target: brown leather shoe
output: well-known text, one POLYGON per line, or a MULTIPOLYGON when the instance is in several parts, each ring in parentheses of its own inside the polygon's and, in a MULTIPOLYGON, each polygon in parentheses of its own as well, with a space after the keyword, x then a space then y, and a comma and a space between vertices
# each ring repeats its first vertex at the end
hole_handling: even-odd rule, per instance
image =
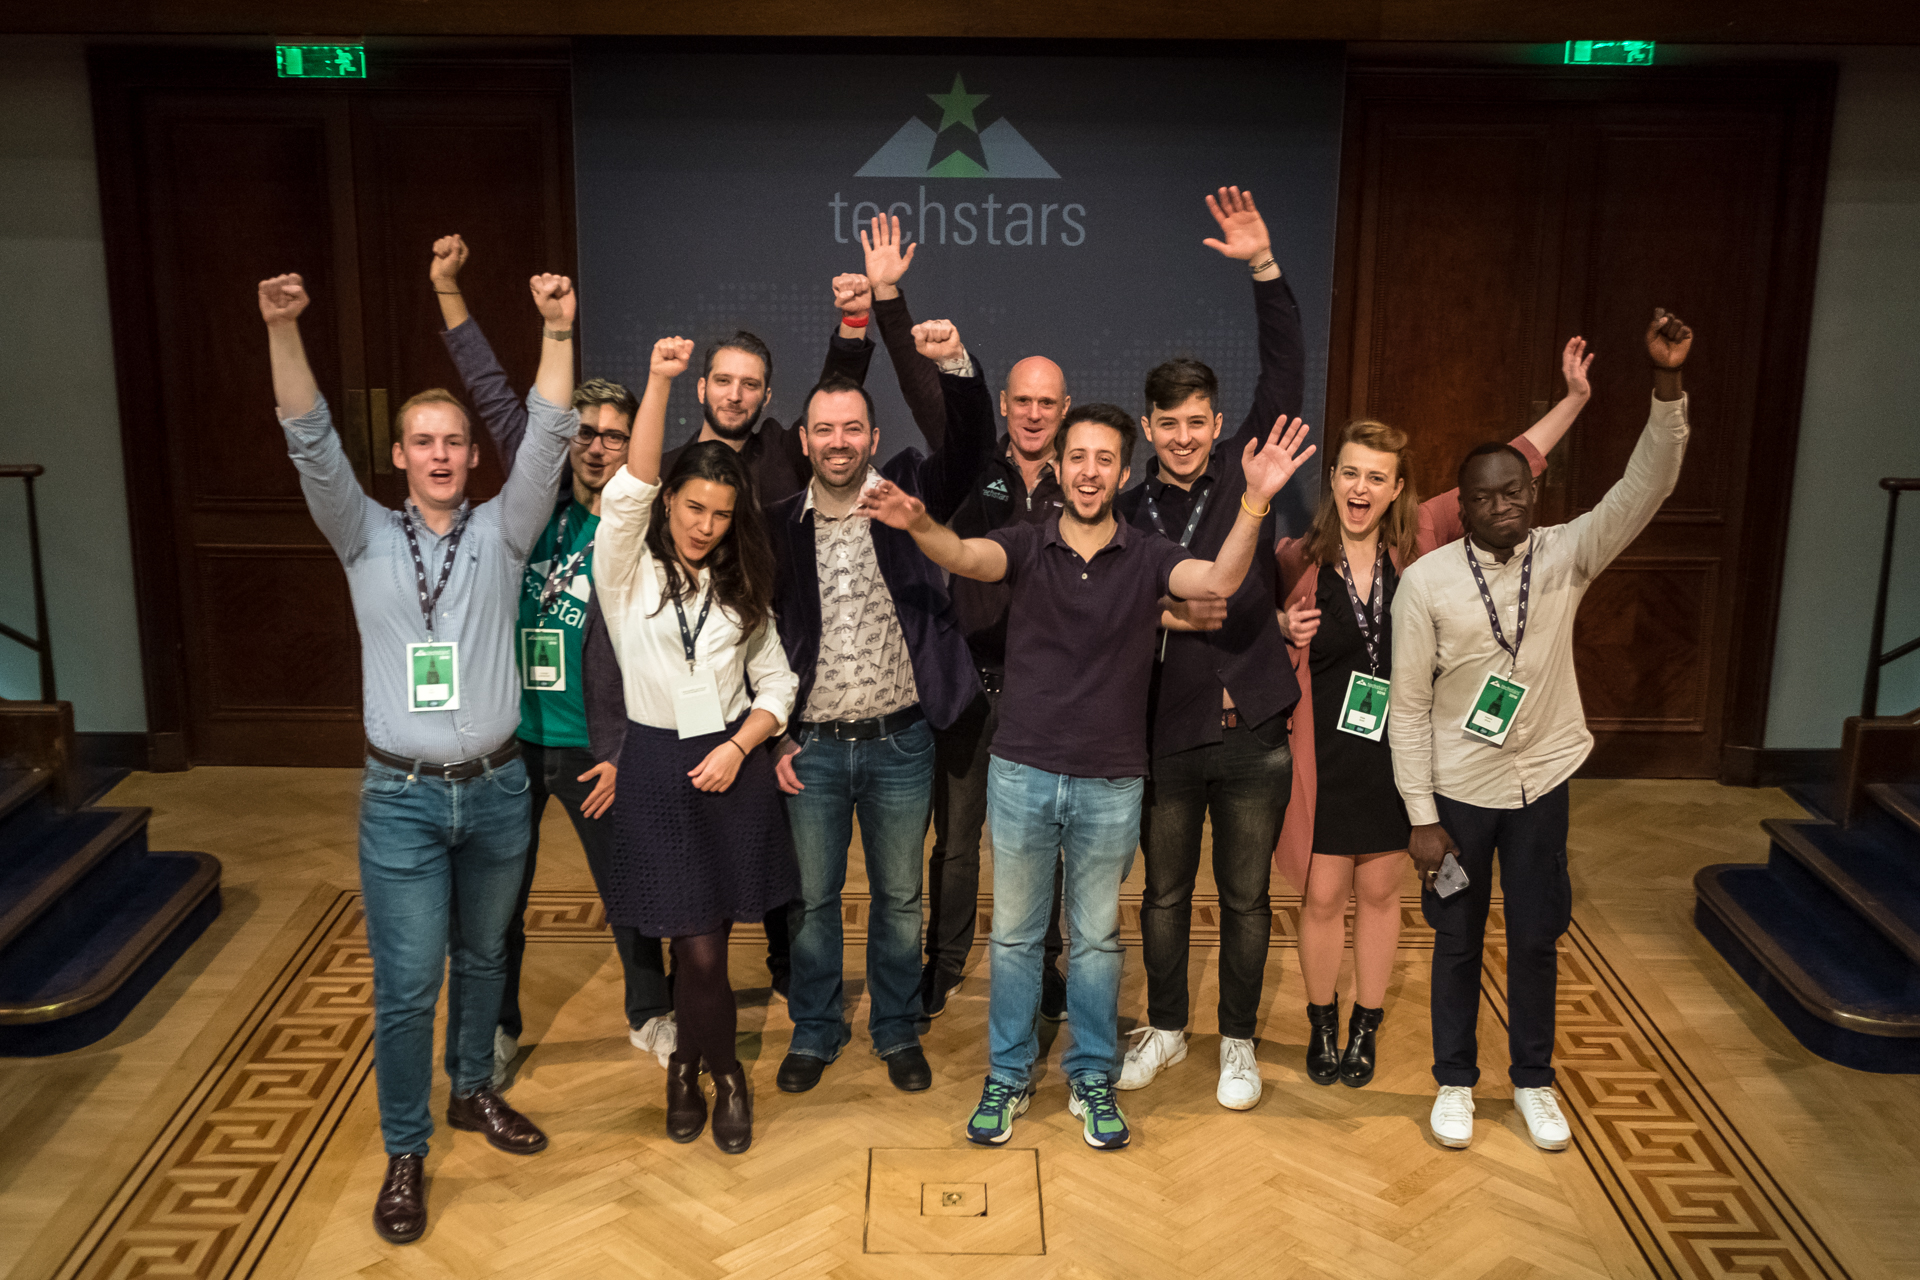
POLYGON ((427 1223, 424 1187, 424 1157, 416 1154, 389 1156, 388 1169, 373 1210, 373 1222, 378 1235, 394 1244, 411 1243, 423 1234, 427 1223))
POLYGON ((737 1061, 730 1069, 713 1073, 714 1090, 712 1124, 712 1133, 717 1146, 727 1154, 739 1154, 747 1150, 752 1140, 752 1108, 743 1066, 737 1061))
POLYGON ((514 1154, 532 1154, 545 1149, 549 1142, 543 1132, 525 1117, 512 1108, 491 1089, 484 1087, 471 1095, 451 1097, 446 1118, 452 1128, 484 1133, 490 1144, 501 1150, 514 1154))
POLYGON ((699 1080, 700 1070, 699 1059, 683 1062, 676 1058, 670 1058, 667 1070, 667 1092, 666 1127, 668 1136, 677 1143, 687 1143, 696 1139, 706 1126, 708 1115, 707 1100, 699 1080))

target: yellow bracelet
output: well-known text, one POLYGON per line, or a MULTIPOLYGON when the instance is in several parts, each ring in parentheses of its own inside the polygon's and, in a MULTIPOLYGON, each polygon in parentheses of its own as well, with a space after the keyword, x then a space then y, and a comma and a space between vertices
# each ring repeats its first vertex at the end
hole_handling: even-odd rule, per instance
POLYGON ((1265 508, 1259 511, 1255 511, 1247 504, 1244 492, 1240 499, 1240 505, 1243 511, 1257 519, 1263 519, 1272 510, 1270 501, 1265 508))

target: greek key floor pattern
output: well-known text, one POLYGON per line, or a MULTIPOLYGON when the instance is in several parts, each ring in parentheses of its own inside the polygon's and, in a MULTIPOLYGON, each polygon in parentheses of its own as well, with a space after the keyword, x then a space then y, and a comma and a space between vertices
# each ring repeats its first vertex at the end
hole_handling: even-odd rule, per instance
MULTIPOLYGON (((532 1019, 510 1097, 551 1133, 547 1154, 517 1159, 441 1128, 429 1166, 433 1228, 416 1246, 383 1245, 366 1222, 382 1168, 372 1078, 371 973, 356 892, 340 891, 291 951, 152 1142, 121 1171, 111 1197, 54 1274, 60 1280, 151 1277, 652 1276, 1601 1276, 1795 1278, 1851 1275, 1578 920, 1562 942, 1557 1060, 1574 1149, 1551 1155, 1529 1145, 1504 1080, 1504 955, 1489 944, 1481 1033, 1483 1078, 1474 1148, 1447 1152, 1427 1136, 1425 925, 1410 900, 1376 1081, 1368 1089, 1315 1088, 1301 1072, 1300 986, 1293 950, 1299 899, 1277 899, 1260 1061, 1268 1092, 1254 1112, 1228 1113, 1212 1101, 1215 902, 1195 902, 1194 1033, 1188 1058, 1144 1091, 1122 1095, 1136 1140, 1124 1154, 1086 1149, 1055 1067, 1009 1147, 1037 1152, 1043 1255, 863 1253, 874 1151, 923 1153, 927 1168, 953 1163, 953 1188, 995 1186, 959 1133, 984 1071, 985 956, 925 1038, 937 1081, 927 1094, 898 1095, 863 1044, 862 981, 851 971, 846 992, 856 1039, 812 1095, 779 1095, 772 1080, 792 1024, 765 991, 758 930, 737 932, 733 967, 742 992, 741 1052, 757 1089, 756 1143, 742 1158, 668 1142, 662 1132, 663 1072, 627 1045, 600 902, 592 893, 536 892, 530 911, 525 997, 532 1019)), ((1122 993, 1123 1026, 1145 1013, 1137 957, 1122 993)), ((862 937, 866 901, 848 896, 848 939, 862 937)), ((1137 899, 1126 912, 1127 942, 1138 944, 1137 899)), ((1058 1063, 1053 1031, 1042 1048, 1058 1063)))

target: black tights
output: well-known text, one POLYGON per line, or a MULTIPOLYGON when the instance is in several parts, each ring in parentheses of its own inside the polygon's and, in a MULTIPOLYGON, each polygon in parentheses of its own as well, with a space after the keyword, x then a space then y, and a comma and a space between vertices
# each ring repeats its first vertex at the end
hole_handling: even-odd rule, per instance
POLYGON ((732 922, 723 923, 718 930, 694 936, 673 938, 671 946, 674 970, 673 998, 677 1027, 677 1046, 672 1058, 683 1063, 705 1061, 708 1072, 718 1074, 736 1066, 737 1009, 728 974, 728 940, 732 922))

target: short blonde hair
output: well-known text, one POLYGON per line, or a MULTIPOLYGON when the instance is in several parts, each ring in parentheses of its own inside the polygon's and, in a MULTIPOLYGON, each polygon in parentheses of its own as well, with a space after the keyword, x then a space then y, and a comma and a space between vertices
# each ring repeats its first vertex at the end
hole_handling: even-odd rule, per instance
POLYGON ((419 392, 403 402, 395 413, 393 425, 395 443, 403 443, 405 431, 404 422, 409 413, 416 408, 431 404, 449 404, 459 412, 471 431, 471 416, 462 402, 447 389, 436 387, 419 392))

